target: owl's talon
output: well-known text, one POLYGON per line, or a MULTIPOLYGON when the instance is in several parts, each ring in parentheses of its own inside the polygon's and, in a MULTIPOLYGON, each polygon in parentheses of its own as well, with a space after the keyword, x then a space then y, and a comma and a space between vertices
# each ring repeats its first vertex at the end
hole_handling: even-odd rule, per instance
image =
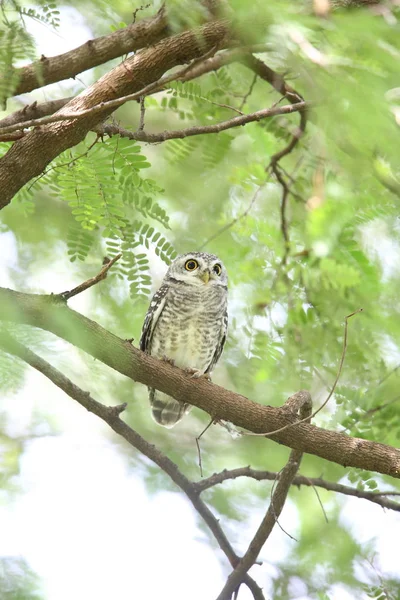
POLYGON ((201 370, 193 368, 185 368, 184 371, 191 375, 192 378, 204 378, 208 380, 211 380, 209 373, 205 373, 201 370))
POLYGON ((201 376, 202 375, 202 371, 198 369, 188 367, 183 369, 186 373, 190 374, 192 377, 197 378, 201 376))
POLYGON ((170 358, 165 355, 163 355, 161 359, 164 362, 166 362, 173 366, 175 366, 175 362, 174 360, 170 358))

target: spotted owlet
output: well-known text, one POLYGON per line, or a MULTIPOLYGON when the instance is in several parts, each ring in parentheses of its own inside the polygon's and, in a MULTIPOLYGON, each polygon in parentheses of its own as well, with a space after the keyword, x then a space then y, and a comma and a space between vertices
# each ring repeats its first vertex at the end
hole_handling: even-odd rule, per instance
MULTIPOLYGON (((160 359, 170 359, 177 367, 193 370, 197 376, 211 372, 221 355, 226 338, 228 321, 227 310, 227 287, 228 279, 225 267, 215 255, 199 252, 191 252, 177 257, 170 266, 159 289, 152 298, 144 323, 140 343, 140 350, 160 359)), ((191 409, 190 405, 178 401, 162 392, 149 388, 149 396, 153 417, 156 422, 166 427, 172 427, 191 409)))

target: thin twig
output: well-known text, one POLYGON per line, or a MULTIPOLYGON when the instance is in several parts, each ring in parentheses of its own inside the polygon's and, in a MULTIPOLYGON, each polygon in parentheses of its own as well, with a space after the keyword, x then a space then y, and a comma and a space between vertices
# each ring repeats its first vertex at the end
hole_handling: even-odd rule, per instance
POLYGON ((60 164, 56 164, 52 165, 31 182, 27 189, 29 191, 33 186, 50 172, 53 170, 66 167, 69 167, 76 162, 82 158, 88 155, 91 149, 96 145, 98 141, 101 136, 102 135, 98 133, 95 140, 90 144, 86 151, 79 155, 66 162, 60 164))
POLYGON ((242 110, 246 102, 252 93, 253 90, 258 77, 257 73, 254 73, 254 75, 251 83, 247 92, 243 97, 242 101, 240 105, 240 110, 242 110))
POLYGON ((378 383, 376 387, 380 386, 383 382, 393 374, 397 372, 397 371, 400 367, 400 364, 398 364, 381 378, 378 383))
POLYGON ((151 5, 150 3, 143 6, 141 6, 137 8, 133 11, 132 18, 132 24, 135 24, 136 22, 137 15, 139 12, 144 10, 150 7, 151 5))
POLYGON ((363 308, 359 308, 345 317, 345 325, 344 332, 343 345, 341 357, 337 374, 331 390, 328 396, 321 406, 310 416, 313 418, 326 406, 333 394, 335 390, 341 374, 344 362, 347 349, 348 329, 348 320, 357 314, 363 312, 363 308))
MULTIPOLYGON (((284 251, 282 261, 282 265, 286 264, 290 249, 289 229, 287 219, 287 202, 290 189, 283 176, 279 168, 279 161, 292 152, 305 130, 307 122, 307 109, 305 105, 300 111, 300 124, 290 141, 283 149, 274 154, 265 170, 273 173, 280 184, 282 188, 282 194, 280 211, 281 213, 281 229, 284 241, 284 251)), ((251 55, 247 55, 240 60, 244 65, 253 71, 255 75, 265 80, 277 91, 293 105, 304 101, 303 97, 293 88, 286 83, 283 77, 270 68, 261 60, 251 55)))
POLYGON ((360 418, 364 419, 386 408, 399 401, 400 399, 400 395, 397 395, 397 396, 390 400, 366 411, 362 417, 360 418))
POLYGON ((209 428, 214 422, 214 418, 211 418, 210 422, 207 425, 202 431, 195 439, 198 453, 198 463, 200 471, 200 476, 203 477, 202 461, 201 454, 200 444, 199 443, 200 439, 203 435, 209 428))
POLYGON ((67 301, 72 297, 81 293, 106 278, 109 270, 122 255, 121 252, 112 259, 105 259, 104 265, 100 271, 96 276, 89 279, 75 287, 71 291, 67 291, 60 294, 59 295, 63 300, 67 301))
POLYGON ((231 228, 237 223, 248 215, 255 203, 260 192, 265 186, 268 182, 267 178, 261 185, 259 185, 250 202, 247 208, 239 215, 227 224, 218 230, 203 243, 199 248, 199 251, 203 249, 212 241, 231 228))
MULTIPOLYGON (((149 143, 157 143, 172 139, 183 138, 196 135, 218 133, 228 129, 245 125, 245 124, 258 121, 278 115, 289 114, 295 112, 302 111, 306 105, 303 101, 296 105, 287 105, 280 107, 265 109, 246 115, 240 115, 231 119, 207 126, 196 126, 185 129, 174 131, 167 131, 153 134, 138 130, 130 135, 130 139, 136 140, 149 143)), ((13 125, 0 130, 0 134, 19 130, 23 128, 36 126, 66 120, 77 119, 92 113, 96 113, 107 108, 109 104, 115 101, 110 101, 98 104, 92 108, 69 114, 58 114, 43 118, 13 125)), ((137 99, 136 94, 119 99, 119 105, 127 101, 137 99)), ((96 133, 102 129, 96 128, 96 133)))
POLYGON ((276 477, 272 485, 270 495, 271 499, 270 506, 272 512, 275 519, 275 522, 284 534, 288 537, 294 541, 298 541, 295 537, 288 533, 283 527, 279 521, 278 517, 279 516, 275 514, 273 501, 276 485, 282 473, 283 469, 281 469, 278 473, 277 471, 276 477))
POLYGON ((328 518, 325 510, 321 499, 318 491, 316 487, 311 483, 310 483, 316 496, 320 506, 325 519, 326 523, 329 523, 329 519, 328 518))
POLYGON ((287 217, 286 213, 289 188, 283 176, 280 171, 278 164, 274 164, 273 171, 282 188, 282 195, 280 211, 281 215, 281 231, 283 236, 284 242, 284 252, 282 260, 282 265, 286 265, 290 247, 290 241, 289 234, 287 217))
MULTIPOLYGON (((341 374, 347 348, 348 320, 355 315, 363 311, 364 309, 360 308, 345 317, 345 324, 343 345, 341 357, 336 377, 333 385, 331 390, 326 399, 322 404, 311 416, 311 418, 315 417, 326 405, 332 396, 334 392, 338 382, 341 374)), ((269 437, 292 427, 296 426, 308 420, 306 419, 301 419, 292 423, 290 423, 278 429, 271 432, 261 433, 247 432, 243 431, 242 434, 248 436, 262 436, 269 437)))
POLYGON ((246 113, 244 113, 239 109, 232 106, 224 103, 220 103, 207 99, 207 102, 215 106, 231 110, 239 114, 239 115, 243 115, 246 113))
MULTIPOLYGON (((282 76, 274 71, 259 59, 251 55, 246 55, 241 58, 241 62, 255 73, 261 78, 268 82, 277 91, 291 103, 296 104, 304 101, 304 98, 293 88, 287 84, 282 76)), ((272 156, 268 168, 273 167, 285 156, 292 152, 295 147, 304 133, 307 122, 307 105, 300 113, 300 122, 297 130, 288 144, 283 149, 272 156)))
MULTIPOLYGON (((284 180, 279 170, 279 161, 294 149, 305 130, 307 121, 307 110, 309 106, 300 94, 285 82, 284 78, 274 71, 259 59, 248 53, 239 53, 236 59, 252 70, 255 75, 252 83, 253 87, 258 76, 272 85, 272 87, 290 102, 292 106, 296 106, 300 115, 300 123, 296 132, 287 146, 272 156, 266 170, 274 173, 276 178, 281 184, 283 189, 281 205, 281 228, 285 243, 284 255, 282 262, 286 263, 289 250, 289 235, 286 215, 287 197, 289 191, 289 187, 284 180)), ((243 213, 226 225, 221 228, 214 234, 204 242, 200 249, 204 248, 208 244, 223 233, 232 227, 240 220, 248 214, 254 203, 260 187, 251 201, 249 206, 243 213)), ((280 110, 275 105, 268 110, 280 110)), ((249 91, 249 94, 252 90, 252 85, 249 91)))
POLYGON ((173 139, 181 139, 192 136, 219 133, 228 129, 245 125, 245 124, 258 121, 278 115, 287 114, 302 110, 305 104, 300 102, 300 105, 287 105, 280 107, 265 109, 249 114, 236 117, 212 125, 204 126, 195 126, 179 130, 165 131, 157 133, 150 133, 142 131, 131 132, 114 127, 108 125, 104 126, 104 132, 108 133, 115 133, 131 139, 147 143, 158 143, 173 139))

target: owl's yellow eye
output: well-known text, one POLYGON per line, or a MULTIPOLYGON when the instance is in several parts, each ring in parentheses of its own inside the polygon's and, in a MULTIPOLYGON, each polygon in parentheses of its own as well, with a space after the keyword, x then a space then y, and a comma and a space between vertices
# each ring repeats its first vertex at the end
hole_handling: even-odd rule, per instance
POLYGON ((189 260, 185 262, 185 269, 189 271, 193 271, 198 268, 198 263, 196 260, 192 259, 189 260))
POLYGON ((213 268, 214 273, 218 275, 219 276, 221 274, 222 270, 222 268, 220 264, 215 264, 213 268))

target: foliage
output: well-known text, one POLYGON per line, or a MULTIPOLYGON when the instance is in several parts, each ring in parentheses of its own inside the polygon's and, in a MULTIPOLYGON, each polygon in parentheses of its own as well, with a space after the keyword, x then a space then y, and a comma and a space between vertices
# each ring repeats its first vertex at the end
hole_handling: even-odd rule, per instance
MULTIPOLYGON (((18 254, 17 265, 10 265, 8 275, 23 291, 53 291, 48 273, 60 271, 77 283, 94 274, 105 256, 123 255, 106 280, 91 292, 88 314, 122 337, 134 337, 136 346, 148 298, 177 253, 200 248, 222 257, 230 277, 230 338, 214 380, 262 404, 281 405, 290 394, 302 388, 310 389, 317 407, 325 400, 335 380, 342 354, 345 317, 360 308, 364 310, 350 319, 343 372, 331 402, 315 419, 316 424, 395 446, 399 446, 399 396, 400 322, 398 316, 400 233, 398 220, 400 200, 398 50, 400 9, 391 6, 392 21, 370 10, 336 10, 325 20, 315 18, 308 2, 246 2, 238 0, 233 4, 239 15, 256 15, 266 23, 266 45, 259 57, 276 70, 312 104, 307 130, 294 151, 279 163, 290 191, 285 212, 290 240, 287 257, 282 232, 282 186, 267 169, 272 155, 282 150, 298 127, 298 114, 279 116, 220 133, 172 140, 151 146, 115 136, 101 138, 92 133, 85 142, 63 153, 2 212, 3 231, 13 232, 18 254)), ((273 598, 295 598, 294 577, 301 579, 309 598, 332 598, 333 586, 340 585, 355 597, 395 598, 400 584, 390 573, 367 583, 356 562, 372 558, 340 517, 342 500, 324 497, 331 522, 326 525, 316 503, 310 511, 311 492, 293 490, 291 501, 296 504, 301 539, 276 565, 276 578, 269 584, 273 598)), ((264 108, 280 101, 280 95, 243 65, 235 62, 191 82, 170 84, 166 90, 145 99, 145 132, 206 125, 264 108)), ((128 402, 128 419, 193 477, 198 475, 194 437, 208 419, 196 411, 176 429, 166 432, 155 426, 149 417, 145 389, 119 378, 113 385, 113 397, 128 402)), ((259 440, 248 438, 230 439, 226 432, 214 427, 202 440, 205 473, 250 464, 255 468, 280 470, 287 452, 269 442, 269 453, 260 452, 259 440)), ((34 42, 19 21, 6 15, 0 33, 1 98, 10 96, 18 83, 10 67, 22 59, 34 59, 34 42)), ((270 487, 234 484, 212 490, 207 499, 234 529, 248 509, 264 507, 270 487)), ((348 471, 309 455, 302 465, 302 473, 338 482, 346 473, 349 482, 360 490, 386 489, 389 479, 353 469, 348 471)), ((14 14, 37 18, 54 27, 59 24, 56 5, 42 3, 34 8, 14 4, 14 14)), ((0 359, 1 391, 4 396, 22 383, 23 373, 10 368, 9 357, 0 359)), ((129 104, 116 111, 122 127, 137 130, 140 106, 129 104)), ((174 2, 173 27, 197 23, 204 15, 183 10, 174 2)), ((146 481, 153 492, 171 485, 147 465, 146 481)), ((132 4, 120 1, 113 9, 116 22, 128 21, 132 4)), ((98 368, 95 383, 104 395, 109 388, 109 374, 98 368)), ((92 0, 83 4, 82 11, 102 11, 102 3, 92 0)), ((94 36, 104 31, 100 16, 91 23, 94 36)), ((96 77, 110 68, 105 65, 96 69, 96 77)), ((10 144, 2 144, 4 154, 10 144)))
POLYGON ((34 59, 34 42, 23 26, 13 21, 11 23, 7 23, 5 28, 0 29, 0 71, 2 75, 0 90, 0 95, 1 103, 4 104, 7 97, 12 95, 18 84, 18 74, 13 68, 17 61, 27 58, 34 59))
POLYGON ((38 582, 35 574, 30 571, 24 560, 9 557, 1 558, 0 565, 0 587, 1 597, 5 600, 39 600, 40 596, 38 582))

